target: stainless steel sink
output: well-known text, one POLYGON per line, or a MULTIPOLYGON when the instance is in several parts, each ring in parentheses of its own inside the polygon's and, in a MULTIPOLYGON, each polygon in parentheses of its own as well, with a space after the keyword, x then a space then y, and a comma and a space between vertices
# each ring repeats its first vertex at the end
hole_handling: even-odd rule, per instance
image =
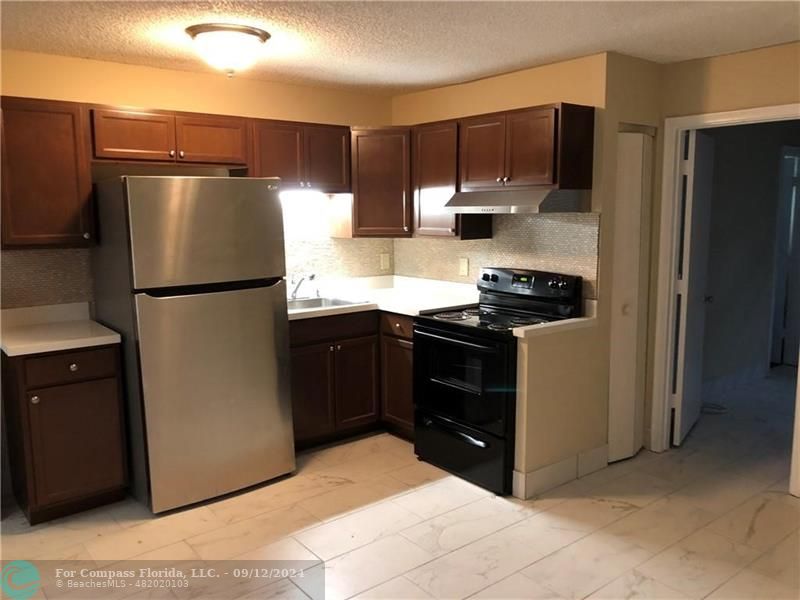
POLYGON ((301 299, 292 299, 288 300, 288 309, 302 309, 321 308, 343 306, 361 304, 364 302, 351 301, 333 298, 303 298, 301 299))

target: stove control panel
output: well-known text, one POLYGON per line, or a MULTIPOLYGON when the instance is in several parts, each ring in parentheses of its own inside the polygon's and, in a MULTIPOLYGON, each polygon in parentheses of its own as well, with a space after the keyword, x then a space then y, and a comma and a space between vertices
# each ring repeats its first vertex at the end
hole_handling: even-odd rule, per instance
POLYGON ((541 271, 487 267, 482 269, 477 285, 480 290, 486 292, 495 292, 547 299, 568 300, 581 297, 581 277, 541 271))

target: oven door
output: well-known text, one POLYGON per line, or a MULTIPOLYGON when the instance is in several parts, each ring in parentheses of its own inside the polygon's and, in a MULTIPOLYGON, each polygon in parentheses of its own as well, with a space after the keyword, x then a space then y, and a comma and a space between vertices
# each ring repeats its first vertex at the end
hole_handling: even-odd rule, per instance
POLYGON ((414 330, 414 397, 416 408, 499 436, 505 436, 513 432, 513 403, 516 391, 515 358, 515 340, 505 341, 491 340, 416 324, 414 330))

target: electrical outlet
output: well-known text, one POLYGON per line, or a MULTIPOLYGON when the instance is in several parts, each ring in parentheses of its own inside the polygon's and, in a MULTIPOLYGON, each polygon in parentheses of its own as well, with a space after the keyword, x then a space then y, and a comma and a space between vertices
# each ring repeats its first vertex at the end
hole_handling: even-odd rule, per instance
POLYGON ((469 259, 465 257, 461 257, 459 260, 459 275, 465 277, 469 276, 469 259))
POLYGON ((390 255, 387 253, 380 253, 380 267, 381 271, 390 271, 390 255))

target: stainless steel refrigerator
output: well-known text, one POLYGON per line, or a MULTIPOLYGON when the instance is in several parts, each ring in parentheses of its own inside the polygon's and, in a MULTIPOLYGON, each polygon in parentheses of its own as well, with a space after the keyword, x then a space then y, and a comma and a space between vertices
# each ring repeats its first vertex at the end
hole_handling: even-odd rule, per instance
POLYGON ((98 183, 96 193, 99 229, 98 245, 92 251, 96 319, 122 333, 133 494, 158 513, 256 484, 295 470, 289 383, 289 359, 283 228, 277 179, 126 176, 98 183))

